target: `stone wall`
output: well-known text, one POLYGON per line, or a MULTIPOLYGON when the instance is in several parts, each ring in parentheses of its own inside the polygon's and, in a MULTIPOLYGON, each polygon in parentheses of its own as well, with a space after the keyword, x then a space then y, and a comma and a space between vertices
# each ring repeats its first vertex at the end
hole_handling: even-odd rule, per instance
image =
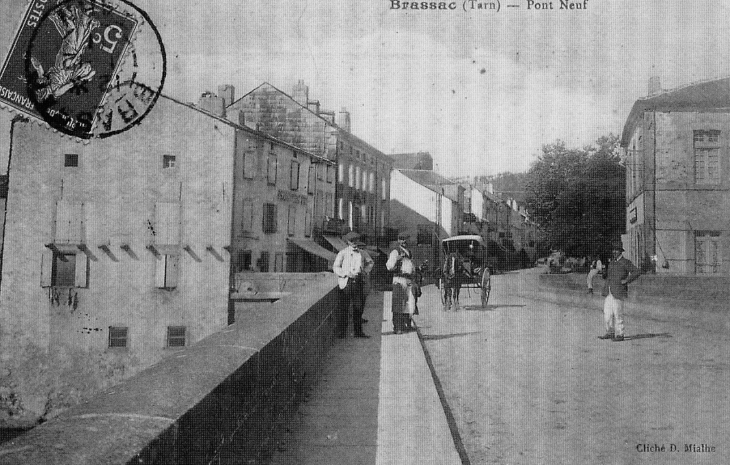
MULTIPOLYGON (((634 315, 643 315, 651 318, 681 320, 690 325, 700 325, 709 331, 727 332, 730 328, 730 323, 727 319, 727 303, 730 299, 730 276, 703 276, 653 275, 646 274, 629 285, 629 296, 625 304, 628 312, 634 315)), ((572 273, 568 274, 540 274, 535 297, 560 303, 602 310, 603 300, 601 293, 605 281, 598 275, 593 282, 595 294, 587 294, 586 274, 572 273)))
POLYGON ((316 379, 334 334, 334 310, 337 304, 336 281, 331 273, 309 274, 290 286, 291 294, 270 305, 257 305, 239 313, 240 319, 226 329, 176 353, 89 401, 73 408, 0 447, 0 461, 5 464, 110 464, 141 463, 152 464, 265 463, 273 447, 277 429, 286 423, 311 383, 316 379))

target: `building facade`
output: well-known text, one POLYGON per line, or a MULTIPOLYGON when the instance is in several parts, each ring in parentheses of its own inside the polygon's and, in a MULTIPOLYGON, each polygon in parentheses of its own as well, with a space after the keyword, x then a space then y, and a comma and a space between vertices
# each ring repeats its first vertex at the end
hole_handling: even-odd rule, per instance
POLYGON ((702 82, 662 92, 658 78, 651 78, 649 88, 649 95, 635 102, 625 124, 621 140, 627 171, 626 189, 627 203, 627 233, 623 238, 627 255, 644 270, 660 273, 727 275, 730 271, 730 220, 720 213, 730 205, 730 131, 730 78, 702 82))
POLYGON ((265 82, 228 106, 227 110, 241 112, 246 125, 328 160, 336 162, 336 166, 322 164, 317 167, 316 175, 318 180, 329 183, 335 182, 335 192, 333 201, 324 200, 325 219, 321 227, 317 224, 313 233, 320 243, 327 239, 341 248, 341 242, 332 241, 332 236, 338 236, 352 230, 361 234, 367 243, 374 246, 387 243, 393 234, 390 228, 390 174, 393 162, 380 151, 351 133, 349 113, 344 108, 338 113, 321 109, 319 101, 310 100, 308 87, 300 80, 290 95, 265 82))
MULTIPOLYGON (((42 414, 50 383, 60 393, 80 395, 105 387, 148 366, 176 348, 194 343, 231 323, 231 298, 240 272, 302 270, 335 257, 310 240, 315 199, 309 170, 323 160, 198 107, 163 96, 141 124, 110 138, 81 142, 29 121, 14 121, 8 177, 7 209, 0 286, 0 344, 3 366, 21 379, 0 380, 0 386, 20 386, 26 407, 42 414), (15 370, 17 366, 35 366, 35 370, 15 370), (77 379, 63 373, 80 373, 77 379)), ((334 183, 324 186, 333 197, 334 183)))

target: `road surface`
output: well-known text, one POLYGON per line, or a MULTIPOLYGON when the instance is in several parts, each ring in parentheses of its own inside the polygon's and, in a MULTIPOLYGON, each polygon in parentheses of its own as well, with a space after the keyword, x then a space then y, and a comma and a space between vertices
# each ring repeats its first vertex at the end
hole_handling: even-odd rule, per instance
POLYGON ((693 464, 730 464, 730 371, 728 364, 729 336, 664 321, 627 317, 627 342, 602 341, 596 337, 604 333, 600 310, 562 306, 518 295, 528 289, 534 288, 539 268, 492 276, 492 294, 487 308, 481 308, 478 292, 462 290, 460 311, 442 312, 437 288, 428 285, 420 302, 419 326, 425 344, 471 464, 693 464))

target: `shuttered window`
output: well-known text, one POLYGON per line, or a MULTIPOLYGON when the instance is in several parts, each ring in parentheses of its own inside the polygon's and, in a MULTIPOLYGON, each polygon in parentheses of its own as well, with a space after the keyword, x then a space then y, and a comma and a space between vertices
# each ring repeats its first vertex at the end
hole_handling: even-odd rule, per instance
POLYGON ((178 284, 179 262, 179 254, 163 254, 156 258, 155 281, 155 287, 163 289, 172 289, 176 288, 178 284))
POLYGON ((307 237, 311 236, 312 232, 313 224, 312 211, 310 207, 307 207, 306 213, 305 216, 305 236, 307 237))
POLYGON ((256 174, 257 162, 256 164, 257 159, 256 155, 255 146, 254 149, 247 150, 244 154, 243 167, 243 177, 249 179, 254 178, 256 174))
POLYGON ((77 287, 84 288, 88 287, 88 258, 86 254, 82 252, 55 252, 52 250, 46 250, 42 253, 41 260, 41 287, 48 287, 52 286, 61 287, 77 287))
POLYGON ((262 228, 264 233, 275 233, 277 230, 277 208, 276 204, 266 203, 263 206, 263 213, 262 228))
POLYGON ((241 222, 242 230, 248 232, 252 232, 254 223, 253 218, 254 216, 253 199, 244 199, 243 201, 241 222))
POLYGON ((308 176, 308 180, 307 193, 312 195, 315 191, 315 175, 316 165, 310 165, 309 167, 308 176))
POLYGON ((277 173, 278 165, 277 156, 274 154, 269 154, 267 161, 267 181, 269 185, 276 185, 277 179, 277 173))
POLYGON ((261 272, 269 272, 270 253, 265 251, 263 253, 262 251, 258 262, 258 267, 261 272))
POLYGON ((300 164, 300 163, 296 161, 292 161, 290 168, 290 190, 298 190, 299 188, 300 164))
POLYGON ((293 236, 295 234, 296 226, 296 218, 297 208, 293 205, 288 206, 288 217, 287 219, 288 223, 287 228, 287 232, 289 236, 293 236))

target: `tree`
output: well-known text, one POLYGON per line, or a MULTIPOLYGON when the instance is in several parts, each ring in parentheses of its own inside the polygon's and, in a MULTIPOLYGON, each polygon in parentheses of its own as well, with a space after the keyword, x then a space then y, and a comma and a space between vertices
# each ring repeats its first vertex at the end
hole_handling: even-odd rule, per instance
POLYGON ((562 250, 569 256, 609 254, 612 241, 618 240, 625 229, 625 171, 618 154, 618 137, 611 134, 598 139, 595 144, 581 149, 568 148, 563 141, 558 140, 551 144, 544 145, 540 154, 527 173, 526 192, 526 202, 528 210, 534 219, 541 225, 552 248, 562 250))

